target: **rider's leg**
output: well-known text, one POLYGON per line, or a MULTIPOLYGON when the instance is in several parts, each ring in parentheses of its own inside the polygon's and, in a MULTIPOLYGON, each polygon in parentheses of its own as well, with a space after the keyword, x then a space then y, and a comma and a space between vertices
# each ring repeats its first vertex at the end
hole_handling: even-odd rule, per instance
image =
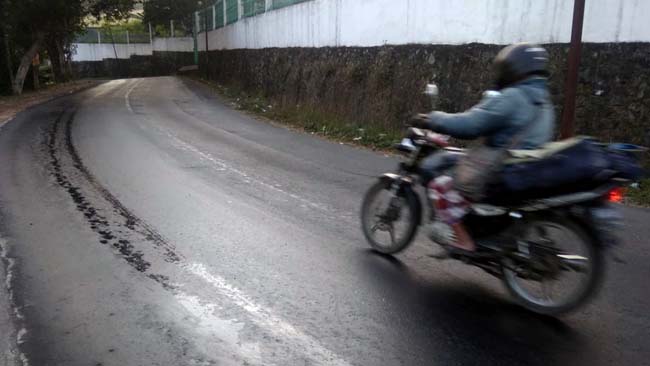
POLYGON ((447 224, 452 230, 454 234, 454 239, 451 245, 467 251, 476 251, 476 246, 473 240, 463 225, 462 220, 469 210, 469 202, 456 191, 453 188, 453 178, 443 175, 430 182, 428 186, 429 194, 438 220, 447 224))
POLYGON ((431 155, 423 160, 420 164, 420 173, 425 187, 432 180, 437 177, 443 175, 454 167, 460 156, 458 154, 442 150, 431 155))

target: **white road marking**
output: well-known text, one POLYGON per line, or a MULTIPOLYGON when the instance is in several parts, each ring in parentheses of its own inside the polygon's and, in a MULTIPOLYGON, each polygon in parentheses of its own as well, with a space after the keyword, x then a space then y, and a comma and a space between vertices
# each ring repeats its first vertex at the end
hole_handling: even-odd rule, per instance
MULTIPOLYGON (((7 264, 5 271, 5 289, 8 294, 8 303, 12 308, 13 314, 21 325, 21 329, 18 330, 16 334, 16 345, 19 345, 25 342, 28 331, 22 324, 24 319, 24 316, 21 308, 18 308, 15 304, 15 296, 13 288, 13 276, 15 264, 15 259, 8 257, 7 241, 0 236, 0 260, 7 264)), ((25 354, 19 350, 17 352, 22 366, 29 366, 29 360, 25 354)))
MULTIPOLYGON (((178 292, 174 295, 178 301, 188 312, 196 317, 199 322, 195 326, 194 330, 203 334, 206 339, 212 339, 216 338, 226 343, 228 349, 232 352, 234 357, 240 359, 232 361, 239 363, 253 365, 263 365, 258 344, 254 343, 243 343, 239 338, 238 333, 243 329, 244 325, 241 321, 233 320, 226 320, 218 317, 214 313, 219 309, 216 305, 202 301, 199 297, 186 294, 182 292, 178 292)), ((220 355, 227 357, 229 355, 220 355)))
POLYGON ((290 345, 292 350, 298 351, 310 360, 309 365, 329 365, 349 366, 350 364, 322 345, 314 338, 300 331, 290 324, 274 315, 272 311, 254 302, 240 290, 229 284, 224 278, 211 274, 202 263, 192 263, 185 267, 188 272, 198 277, 209 284, 223 296, 227 298, 234 304, 246 311, 251 320, 257 325, 290 345))
MULTIPOLYGON (((176 147, 193 153, 198 155, 201 160, 206 161, 217 167, 218 171, 229 171, 242 177, 245 183, 249 183, 253 182, 264 187, 289 197, 300 202, 304 205, 330 214, 332 210, 325 205, 316 203, 292 193, 279 188, 279 184, 273 184, 267 183, 257 177, 253 178, 246 173, 229 165, 226 162, 200 150, 192 145, 182 140, 157 124, 153 123, 151 124, 161 133, 169 137, 175 143, 176 147)), ((134 113, 130 100, 130 95, 136 87, 140 84, 143 79, 138 79, 132 87, 127 92, 125 96, 125 103, 129 112, 134 113)))
POLYGON ((141 80, 139 79, 134 82, 133 86, 129 88, 129 89, 125 95, 125 102, 126 106, 129 111, 129 112, 134 113, 134 111, 130 102, 130 95, 133 91, 139 84, 141 80))
POLYGON ((231 166, 224 161, 202 151, 190 144, 186 142, 164 129, 156 125, 154 125, 156 129, 171 139, 177 148, 194 153, 194 154, 198 155, 201 160, 206 161, 217 167, 218 170, 223 171, 229 171, 242 177, 247 184, 253 182, 266 188, 280 193, 300 202, 305 205, 328 213, 331 211, 326 205, 316 203, 292 193, 284 190, 273 184, 267 183, 260 179, 251 177, 246 173, 238 169, 231 166))

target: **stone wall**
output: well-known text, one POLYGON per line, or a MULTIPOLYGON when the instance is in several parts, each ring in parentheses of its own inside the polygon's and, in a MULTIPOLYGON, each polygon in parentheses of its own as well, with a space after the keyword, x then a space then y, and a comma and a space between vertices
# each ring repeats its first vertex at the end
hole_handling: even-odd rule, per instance
POLYGON ((193 53, 185 52, 153 52, 153 56, 132 56, 128 59, 105 59, 101 61, 83 61, 73 62, 73 72, 77 78, 120 78, 143 77, 170 75, 176 74, 180 68, 194 63, 193 53))
MULTIPOLYGON (((316 110, 348 121, 385 128, 399 129, 408 116, 428 109, 428 102, 422 95, 425 84, 432 79, 440 85, 442 98, 439 108, 453 112, 462 110, 477 102, 482 91, 491 85, 490 62, 501 47, 495 45, 469 44, 465 45, 413 45, 360 48, 352 47, 312 48, 274 48, 254 50, 223 50, 210 52, 210 75, 214 80, 261 95, 285 107, 299 106, 316 110)), ((605 140, 623 140, 650 146, 650 43, 614 43, 610 44, 586 44, 583 50, 576 118, 579 133, 593 135, 605 140)), ((551 55, 551 87, 560 120, 568 46, 559 44, 546 45, 551 55)))

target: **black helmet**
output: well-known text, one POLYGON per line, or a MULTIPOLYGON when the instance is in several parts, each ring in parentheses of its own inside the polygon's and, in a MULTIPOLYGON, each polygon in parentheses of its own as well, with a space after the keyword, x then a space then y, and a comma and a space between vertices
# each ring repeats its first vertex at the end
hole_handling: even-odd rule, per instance
POLYGON ((522 80, 532 75, 549 76, 547 66, 549 58, 548 53, 545 49, 538 45, 527 43, 517 43, 509 46, 501 50, 494 60, 493 65, 496 76, 496 85, 499 90, 512 84, 522 80))

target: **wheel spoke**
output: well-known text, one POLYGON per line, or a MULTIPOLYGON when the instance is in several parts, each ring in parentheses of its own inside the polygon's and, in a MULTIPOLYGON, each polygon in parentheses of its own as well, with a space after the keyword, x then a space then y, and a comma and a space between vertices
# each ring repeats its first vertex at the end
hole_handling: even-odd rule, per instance
POLYGON ((388 229, 390 236, 391 240, 391 244, 393 244, 394 245, 396 241, 395 240, 394 228, 392 223, 388 225, 388 229))
POLYGON ((523 301, 525 305, 536 311, 554 313, 567 311, 578 305, 583 301, 590 290, 589 286, 593 286, 592 279, 597 268, 597 261, 589 247, 590 243, 581 233, 579 229, 553 220, 541 220, 532 223, 520 240, 531 243, 530 249, 531 257, 535 265, 531 268, 532 272, 530 277, 518 269, 515 263, 509 263, 513 267, 505 266, 504 273, 507 285, 512 292, 523 301))
POLYGON ((576 272, 584 273, 588 271, 590 262, 588 258, 583 256, 575 255, 557 255, 560 260, 562 265, 562 269, 575 271, 576 272))
POLYGON ((544 299, 548 301, 552 301, 553 299, 551 295, 552 291, 552 285, 551 285, 549 280, 543 278, 540 282, 542 291, 542 295, 544 299))

